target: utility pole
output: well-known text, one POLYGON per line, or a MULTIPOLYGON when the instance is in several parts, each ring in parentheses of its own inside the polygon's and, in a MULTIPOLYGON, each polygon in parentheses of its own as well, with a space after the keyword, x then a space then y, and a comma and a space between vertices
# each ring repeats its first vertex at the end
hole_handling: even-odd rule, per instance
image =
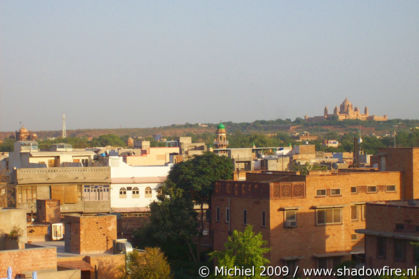
POLYGON ((66 138, 66 116, 63 112, 62 117, 62 138, 66 138))
POLYGON ((396 136, 397 135, 396 130, 397 126, 395 126, 393 131, 394 145, 393 147, 396 148, 397 147, 396 136))

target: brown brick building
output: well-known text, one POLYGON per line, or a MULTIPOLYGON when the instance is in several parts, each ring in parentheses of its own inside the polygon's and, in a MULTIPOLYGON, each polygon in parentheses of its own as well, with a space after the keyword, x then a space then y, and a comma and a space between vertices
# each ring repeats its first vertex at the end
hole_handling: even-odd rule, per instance
POLYGON ((112 252, 113 246, 113 241, 117 239, 117 221, 115 215, 102 215, 100 216, 65 216, 64 220, 65 226, 65 250, 68 252, 80 254, 112 252))
POLYGON ((374 162, 380 170, 400 171, 402 176, 402 183, 405 187, 403 188, 402 197, 403 200, 415 199, 419 199, 419 148, 387 148, 383 149, 380 149, 378 153, 374 158, 374 162))
POLYGON ((365 202, 372 201, 399 200, 401 196, 401 173, 397 171, 342 171, 333 173, 329 172, 312 173, 306 176, 282 172, 248 173, 247 181, 220 181, 216 183, 215 189, 212 200, 211 215, 211 230, 214 250, 222 250, 230 232, 237 230, 242 231, 247 224, 251 224, 256 232, 261 232, 271 249, 268 255, 272 265, 287 265, 292 266, 297 264, 301 267, 332 267, 344 260, 353 259, 361 260, 364 253, 363 235, 355 232, 355 230, 365 228, 365 202))
POLYGON ((369 267, 381 267, 386 265, 392 267, 398 267, 406 269, 419 265, 419 246, 412 245, 413 242, 419 243, 419 201, 410 200, 412 201, 400 201, 384 202, 368 203, 366 207, 367 218, 366 229, 358 231, 365 234, 365 249, 366 265, 369 267))

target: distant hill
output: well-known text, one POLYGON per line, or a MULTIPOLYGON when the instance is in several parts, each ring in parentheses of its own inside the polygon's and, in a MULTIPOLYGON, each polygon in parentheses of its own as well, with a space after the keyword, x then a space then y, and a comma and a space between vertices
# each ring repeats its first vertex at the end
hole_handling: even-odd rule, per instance
MULTIPOLYGON (((397 131, 419 128, 419 120, 414 120, 392 119, 384 122, 349 120, 342 121, 332 120, 327 120, 316 122, 310 122, 300 118, 293 120, 288 119, 266 120, 259 120, 252 122, 232 123, 234 122, 224 122, 228 133, 254 133, 275 134, 279 132, 292 133, 307 131, 314 134, 324 134, 330 132, 335 132, 339 134, 350 132, 356 132, 360 130, 362 134, 367 135, 375 134, 376 135, 384 135, 396 129, 397 131)), ((200 124, 191 124, 188 123, 180 125, 174 125, 150 128, 129 128, 107 129, 89 129, 67 130, 67 136, 72 137, 96 137, 107 134, 114 134, 120 136, 143 137, 147 137, 159 134, 166 137, 169 136, 196 135, 208 133, 215 133, 218 123, 200 124)), ((60 137, 61 131, 57 131, 30 131, 37 133, 39 138, 42 139, 53 137, 60 137)), ((0 132, 0 140, 14 135, 14 132, 0 132)))

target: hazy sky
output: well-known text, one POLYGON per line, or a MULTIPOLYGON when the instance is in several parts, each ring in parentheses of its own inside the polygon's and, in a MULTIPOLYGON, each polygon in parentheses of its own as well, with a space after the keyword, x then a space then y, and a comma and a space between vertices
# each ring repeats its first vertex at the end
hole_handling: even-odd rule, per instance
POLYGON ((367 105, 372 114, 388 114, 390 118, 419 118, 419 1, 253 1, 196 1, 30 1, 0 0, 0 131, 18 129, 20 120, 30 130, 44 130, 61 129, 61 114, 66 112, 68 129, 88 128, 148 127, 187 122, 250 121, 261 119, 291 118, 322 114, 325 104, 331 112, 347 96, 357 107, 367 105))

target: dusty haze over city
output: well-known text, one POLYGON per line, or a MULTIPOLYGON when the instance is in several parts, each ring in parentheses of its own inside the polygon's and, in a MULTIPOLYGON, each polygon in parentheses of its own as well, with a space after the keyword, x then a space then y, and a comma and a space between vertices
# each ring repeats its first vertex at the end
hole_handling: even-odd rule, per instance
POLYGON ((419 118, 417 107, 419 100, 419 1, 413 1, 142 1, 66 1, 0 1, 0 105, 0 131, 15 131, 21 123, 33 130, 60 130, 62 112, 67 114, 67 129, 91 128, 148 127, 189 122, 248 121, 321 115, 326 104, 330 111, 347 97, 358 107, 368 106, 372 114, 387 115, 391 118, 419 118))

